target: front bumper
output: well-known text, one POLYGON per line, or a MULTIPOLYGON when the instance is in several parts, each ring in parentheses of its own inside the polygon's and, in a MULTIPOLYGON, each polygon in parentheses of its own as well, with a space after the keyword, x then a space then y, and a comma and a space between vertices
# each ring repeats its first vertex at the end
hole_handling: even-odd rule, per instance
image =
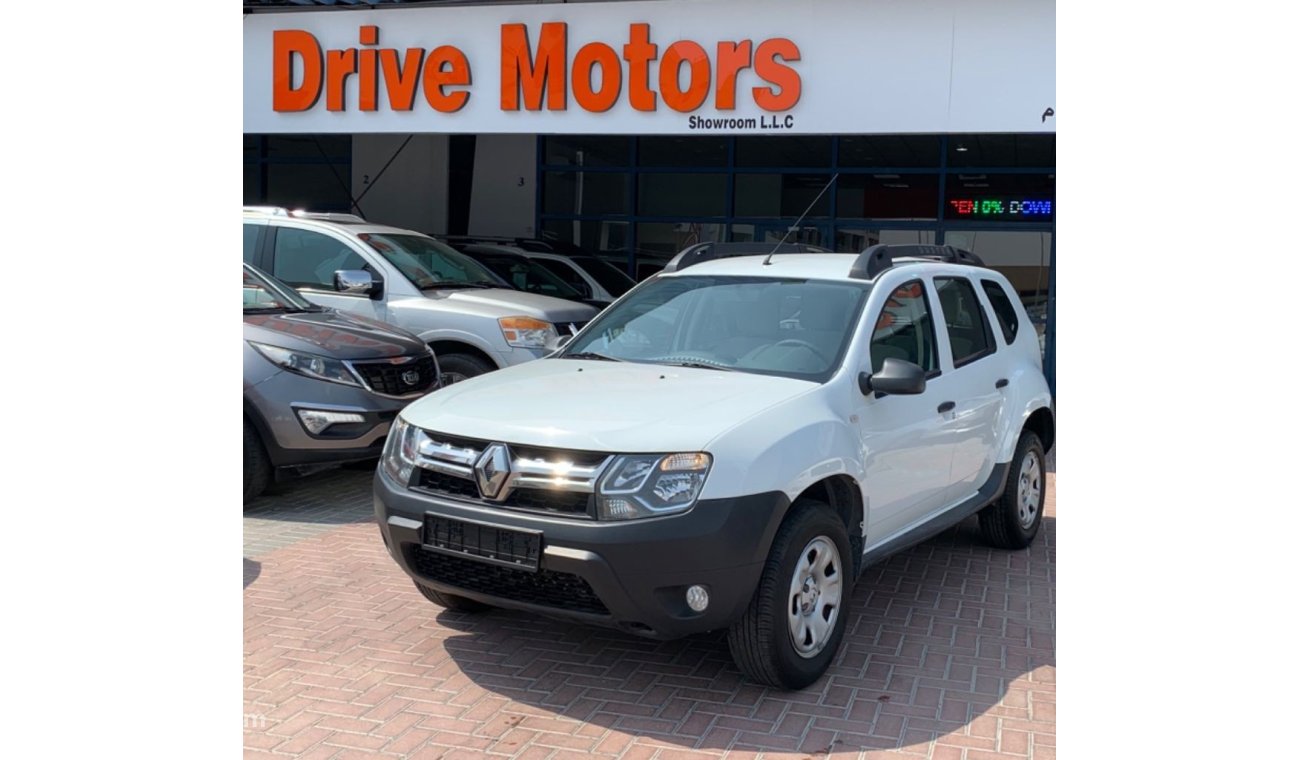
POLYGON ((526 363, 545 356, 551 353, 553 349, 535 348, 521 348, 509 347, 505 350, 495 352, 495 356, 498 366, 502 368, 526 363))
POLYGON ((244 388, 245 410, 260 435, 274 467, 300 467, 376 457, 380 456, 390 426, 399 411, 417 398, 397 399, 378 395, 362 388, 321 381, 281 370, 264 381, 244 388), (305 429, 297 414, 297 409, 314 409, 356 413, 362 416, 364 422, 327 429, 320 435, 313 435, 305 429))
POLYGON ((699 502, 687 513, 641 520, 606 522, 562 518, 435 497, 398 487, 381 469, 374 479, 374 503, 378 524, 391 556, 418 584, 500 607, 618 628, 650 638, 667 639, 727 627, 743 613, 755 590, 771 540, 790 502, 781 492, 699 502), (501 567, 470 558, 450 558, 423 548, 423 523, 426 512, 444 517, 543 533, 539 572, 501 567), (710 603, 702 613, 691 610, 685 602, 685 590, 694 583, 708 587, 710 603))

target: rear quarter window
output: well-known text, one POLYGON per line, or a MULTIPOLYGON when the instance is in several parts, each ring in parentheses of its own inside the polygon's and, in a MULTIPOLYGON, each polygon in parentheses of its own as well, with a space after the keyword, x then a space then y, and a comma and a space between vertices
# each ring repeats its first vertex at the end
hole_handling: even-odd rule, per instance
POLYGON ((1014 342, 1019 326, 1019 320, 1013 303, 1005 291, 997 282, 989 280, 981 280, 981 284, 988 298, 1002 331, 1006 344, 1010 345, 1014 342))

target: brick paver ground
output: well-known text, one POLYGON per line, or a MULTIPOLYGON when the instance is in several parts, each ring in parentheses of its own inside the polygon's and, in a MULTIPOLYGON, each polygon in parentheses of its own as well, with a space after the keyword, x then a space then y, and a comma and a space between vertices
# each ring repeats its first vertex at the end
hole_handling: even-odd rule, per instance
POLYGON ((254 505, 245 519, 245 748, 248 757, 347 758, 369 756, 428 758, 754 758, 924 758, 942 760, 1055 757, 1055 475, 1048 475, 1047 509, 1040 538, 1028 552, 993 551, 982 544, 973 520, 866 571, 854 592, 844 647, 827 675, 803 692, 785 693, 746 683, 730 660, 723 635, 716 633, 665 643, 501 610, 475 616, 445 611, 424 600, 386 554, 370 513, 369 472, 337 471, 281 487, 254 505))

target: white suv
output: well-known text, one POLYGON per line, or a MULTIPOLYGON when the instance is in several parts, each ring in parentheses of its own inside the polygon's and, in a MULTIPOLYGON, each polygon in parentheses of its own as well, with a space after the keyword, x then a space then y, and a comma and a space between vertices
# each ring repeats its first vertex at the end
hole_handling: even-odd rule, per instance
POLYGON ((450 384, 503 367, 536 359, 555 349, 561 335, 571 336, 598 312, 591 306, 542 295, 517 291, 482 265, 441 242, 419 232, 372 224, 355 215, 293 211, 272 207, 244 208, 244 260, 289 284, 314 303, 386 322, 413 332, 433 348, 439 358, 444 383, 450 384))
POLYGON ((605 625, 660 639, 727 627, 732 655, 745 674, 762 683, 800 689, 825 672, 842 640, 852 586, 865 566, 975 515, 987 540, 1008 550, 1029 546, 1039 529, 1045 494, 1045 455, 1054 443, 1054 417, 1034 329, 1006 279, 963 250, 932 246, 875 246, 860 254, 745 255, 745 245, 705 244, 689 249, 608 309, 551 357, 440 390, 404 408, 393 428, 374 486, 378 524, 393 557, 431 600, 458 610, 500 606, 605 625))

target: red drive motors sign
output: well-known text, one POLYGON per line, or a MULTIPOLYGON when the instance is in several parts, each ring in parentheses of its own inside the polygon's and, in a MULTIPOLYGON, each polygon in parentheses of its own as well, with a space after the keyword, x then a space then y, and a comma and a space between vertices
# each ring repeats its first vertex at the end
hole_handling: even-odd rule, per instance
POLYGON ((771 0, 737 2, 668 0, 660 2, 629 2, 262 13, 244 15, 245 132, 680 133, 833 133, 957 131, 952 105, 969 106, 970 114, 957 114, 989 131, 1054 131, 1055 125, 1037 117, 1054 97, 1054 9, 1038 0, 963 3, 958 0, 808 0, 795 6, 771 0), (999 23, 969 12, 970 5, 983 5, 997 17, 1011 11, 1022 29, 1026 19, 1046 33, 1046 45, 999 39, 999 23), (978 90, 990 87, 990 77, 1001 78, 996 105, 1023 99, 1023 113, 993 115, 978 90), (986 45, 957 72, 958 34, 986 45), (970 81, 972 98, 952 98, 956 76, 970 81), (1028 88, 1025 98, 1007 97, 1010 88, 1028 88))
MULTIPOLYGON (((709 104, 716 110, 736 110, 740 73, 752 70, 759 84, 746 88, 739 96, 766 112, 788 111, 798 102, 802 81, 793 65, 800 60, 800 48, 791 40, 779 37, 755 42, 749 39, 720 41, 709 49, 692 40, 676 40, 662 50, 652 40, 650 23, 631 23, 621 49, 596 40, 570 51, 567 22, 543 22, 532 35, 526 23, 509 23, 500 26, 500 75, 497 96, 501 111, 567 111, 571 106, 592 113, 606 112, 622 100, 638 111, 654 112, 661 106, 686 114, 709 104), (657 76, 651 77, 652 64, 657 62, 657 76)), ((291 29, 273 30, 272 108, 277 112, 307 112, 322 101, 327 111, 379 111, 382 95, 388 109, 410 112, 420 105, 445 114, 462 110, 473 96, 473 72, 466 52, 451 44, 427 50, 417 47, 400 50, 381 46, 379 25, 361 25, 355 47, 327 50, 309 30, 291 29), (349 80, 356 78, 355 102, 349 103, 349 80)))

